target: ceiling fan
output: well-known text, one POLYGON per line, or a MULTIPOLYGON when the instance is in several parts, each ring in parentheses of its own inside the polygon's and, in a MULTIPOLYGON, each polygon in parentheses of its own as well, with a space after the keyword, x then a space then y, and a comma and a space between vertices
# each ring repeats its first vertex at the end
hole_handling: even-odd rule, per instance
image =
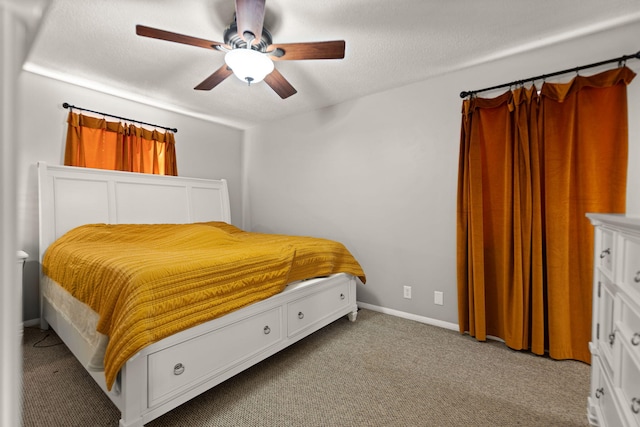
POLYGON ((274 66, 273 61, 287 60, 342 59, 345 53, 345 40, 329 41, 273 44, 271 34, 264 26, 265 0, 235 0, 235 20, 223 31, 224 43, 207 40, 140 25, 136 25, 136 35, 195 46, 225 52, 225 64, 194 88, 198 90, 211 90, 232 74, 249 85, 263 80, 283 99, 295 94, 296 90, 274 66))

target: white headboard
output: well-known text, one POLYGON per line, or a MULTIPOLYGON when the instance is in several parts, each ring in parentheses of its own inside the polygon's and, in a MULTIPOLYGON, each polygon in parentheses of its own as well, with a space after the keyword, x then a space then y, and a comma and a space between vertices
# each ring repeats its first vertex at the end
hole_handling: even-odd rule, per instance
POLYGON ((39 193, 39 208, 40 260, 50 244, 56 239, 71 229, 84 224, 97 223, 121 224, 128 223, 185 223, 211 221, 221 221, 230 222, 230 208, 227 184, 226 180, 213 180, 113 171, 98 169, 52 165, 38 161, 39 193))

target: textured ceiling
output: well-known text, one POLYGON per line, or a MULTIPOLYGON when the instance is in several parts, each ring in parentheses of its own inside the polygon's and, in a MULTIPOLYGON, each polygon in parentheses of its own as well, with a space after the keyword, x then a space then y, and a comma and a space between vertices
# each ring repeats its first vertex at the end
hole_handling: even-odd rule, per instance
POLYGON ((224 63, 224 54, 211 50, 136 36, 135 25, 140 24, 210 40, 223 41, 223 31, 233 18, 234 0, 52 0, 25 67, 30 71, 137 100, 150 103, 241 128, 302 112, 321 108, 373 93, 419 81, 443 73, 576 36, 640 19, 640 0, 419 0, 266 0, 265 25, 272 34, 274 43, 338 40, 346 40, 346 54, 344 60, 278 61, 275 66, 299 92, 283 101, 264 82, 248 87, 232 75, 212 91, 194 91, 194 87, 224 63))

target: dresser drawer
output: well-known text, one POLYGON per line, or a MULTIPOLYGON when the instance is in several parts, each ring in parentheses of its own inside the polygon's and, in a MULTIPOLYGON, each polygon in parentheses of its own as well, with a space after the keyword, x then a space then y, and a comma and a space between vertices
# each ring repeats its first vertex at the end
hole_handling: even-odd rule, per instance
POLYGON ((625 335, 629 336, 629 341, 633 346, 638 348, 639 356, 640 354, 640 312, 625 296, 621 295, 620 298, 620 328, 624 330, 625 335))
POLYGON ((622 285, 635 297, 640 297, 640 237, 629 235, 621 235, 620 237, 622 241, 621 245, 622 249, 621 259, 622 263, 620 271, 622 277, 618 278, 622 285))
POLYGON ((589 399, 594 411, 600 427, 619 427, 627 425, 620 418, 620 411, 617 405, 613 387, 602 369, 602 366, 598 357, 592 357, 591 393, 589 399))
POLYGON ((604 367, 611 373, 612 371, 612 362, 615 339, 615 324, 616 318, 615 305, 615 287, 611 281, 601 272, 597 272, 598 282, 598 290, 594 300, 597 308, 597 325, 595 329, 596 335, 596 339, 604 367))
POLYGON ((614 264, 613 260, 614 256, 614 231, 604 228, 599 228, 596 237, 599 241, 596 242, 597 257, 595 261, 602 271, 606 273, 609 277, 613 278, 613 268, 614 264))
POLYGON ((622 393, 621 403, 629 417, 636 420, 634 424, 640 425, 640 312, 637 308, 626 296, 621 294, 619 297, 620 305, 620 320, 618 324, 619 332, 619 337, 621 341, 620 352, 619 382, 622 393))
POLYGON ((287 317, 288 337, 293 336, 308 328, 313 326, 333 314, 349 306, 350 302, 349 287, 349 282, 343 282, 335 285, 330 285, 321 291, 292 302, 287 305, 287 317))
POLYGON ((620 384, 623 396, 620 403, 624 406, 626 405, 625 411, 635 422, 634 424, 640 425, 640 363, 637 349, 632 349, 623 344, 621 353, 620 376, 620 384), (633 350, 635 350, 636 355, 632 354, 633 350))
POLYGON ((148 403, 151 407, 189 388, 194 387, 208 379, 235 366, 283 340, 281 320, 281 306, 252 316, 177 345, 149 355, 148 359, 149 380, 148 403))

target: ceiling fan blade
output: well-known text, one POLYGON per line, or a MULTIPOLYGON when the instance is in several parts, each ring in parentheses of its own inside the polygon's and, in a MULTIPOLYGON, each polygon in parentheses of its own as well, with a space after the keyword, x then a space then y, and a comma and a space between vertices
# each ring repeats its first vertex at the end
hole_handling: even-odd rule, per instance
POLYGON ((320 59, 342 59, 345 55, 345 40, 338 40, 336 41, 313 42, 301 43, 294 43, 272 44, 267 49, 268 52, 275 51, 270 57, 274 60, 297 60, 320 59))
POLYGON ((202 39, 154 28, 141 25, 136 25, 136 34, 140 36, 148 37, 163 40, 180 43, 205 48, 217 50, 216 46, 224 46, 224 43, 202 39))
POLYGON ((249 32, 253 34, 255 38, 252 42, 254 44, 259 42, 261 38, 263 27, 265 12, 265 0, 236 0, 236 21, 238 34, 246 41, 244 34, 245 32, 249 32))
POLYGON ((233 73, 231 69, 225 64, 217 70, 215 72, 193 89, 198 90, 210 90, 212 89, 228 77, 233 73))
POLYGON ((294 94, 298 92, 284 77, 277 69, 275 69, 263 79, 283 100, 294 94))

